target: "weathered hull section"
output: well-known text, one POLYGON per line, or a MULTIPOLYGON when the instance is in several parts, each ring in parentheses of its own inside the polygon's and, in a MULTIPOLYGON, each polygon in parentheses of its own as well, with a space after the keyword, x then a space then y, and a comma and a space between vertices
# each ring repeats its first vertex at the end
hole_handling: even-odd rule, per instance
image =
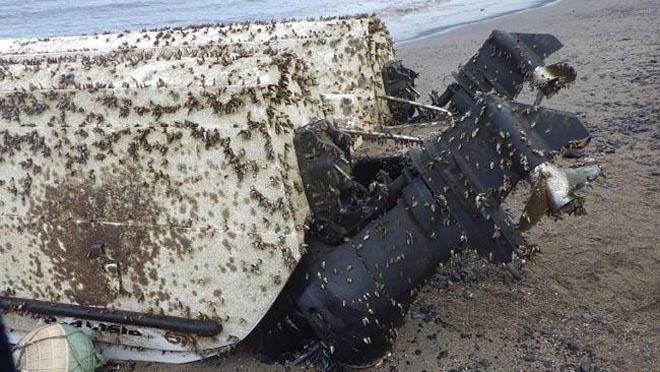
POLYGON ((58 320, 76 323, 92 336, 107 357, 183 362, 208 356, 243 339, 266 313, 304 252, 304 225, 310 213, 299 175, 293 143, 293 130, 314 118, 325 117, 344 125, 374 126, 387 118, 387 107, 381 107, 376 97, 382 89, 379 67, 393 57, 390 40, 378 22, 370 17, 323 21, 249 24, 36 40, 0 41, 0 288, 3 298, 14 301, 3 305, 13 341, 40 323, 58 320), (21 299, 63 306, 76 305, 111 316, 85 320, 84 314, 74 318, 55 313, 35 316, 21 299), (137 320, 132 325, 112 320, 113 315, 137 320), (199 331, 191 321, 215 325, 199 331), (164 326, 151 326, 143 320, 166 321, 164 326))
MULTIPOLYGON (((84 65, 96 62, 105 68, 76 80, 80 84, 112 84, 116 87, 137 83, 134 79, 145 85, 156 85, 162 74, 170 68, 169 62, 187 58, 194 63, 206 65, 208 70, 198 78, 201 84, 212 85, 216 75, 229 75, 230 84, 239 84, 240 79, 249 79, 249 71, 239 64, 233 64, 231 56, 283 52, 292 54, 305 61, 318 88, 318 94, 322 100, 325 118, 341 126, 359 126, 373 130, 390 119, 389 107, 376 97, 385 93, 381 75, 381 69, 395 58, 391 40, 387 31, 376 17, 352 17, 350 18, 300 22, 269 22, 245 23, 222 26, 205 26, 114 34, 22 40, 0 40, 0 51, 3 61, 2 75, 5 89, 26 88, 33 82, 24 75, 21 65, 56 59, 60 63, 78 61, 84 65), (12 69, 13 62, 20 64, 12 69)), ((62 76, 55 74, 49 83, 47 77, 43 83, 44 87, 58 86, 58 79, 62 76)))

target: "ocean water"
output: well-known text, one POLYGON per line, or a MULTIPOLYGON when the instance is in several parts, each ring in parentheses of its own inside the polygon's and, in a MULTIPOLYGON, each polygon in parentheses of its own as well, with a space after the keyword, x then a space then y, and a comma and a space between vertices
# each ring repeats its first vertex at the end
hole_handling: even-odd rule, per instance
POLYGON ((222 23, 243 21, 336 16, 363 13, 376 14, 382 18, 390 30, 395 41, 402 42, 440 32, 459 25, 544 5, 554 0, 324 0, 180 0, 176 1, 160 0, 0 0, 0 38, 42 37, 60 35, 71 35, 109 31, 137 30, 170 26, 179 26, 204 23, 222 23))

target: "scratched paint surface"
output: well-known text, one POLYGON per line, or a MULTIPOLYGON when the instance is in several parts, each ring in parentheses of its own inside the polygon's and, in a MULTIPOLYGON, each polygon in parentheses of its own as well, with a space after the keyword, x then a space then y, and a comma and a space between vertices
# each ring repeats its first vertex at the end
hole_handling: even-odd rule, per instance
MULTIPOLYGON (((380 66, 394 57, 388 35, 377 21, 368 17, 307 22, 248 24, 62 38, 0 41, 0 292, 6 296, 217 321, 224 327, 219 336, 174 343, 159 330, 144 330, 150 337, 92 332, 94 339, 103 343, 187 353, 187 361, 243 339, 266 312, 304 252, 304 226, 310 212, 301 184, 292 142, 294 129, 320 116, 345 125, 374 126, 387 119, 387 113, 374 96, 381 93, 380 66)), ((8 319, 28 331, 35 321, 11 313, 8 319)), ((144 359, 167 359, 166 354, 145 353, 144 359)))

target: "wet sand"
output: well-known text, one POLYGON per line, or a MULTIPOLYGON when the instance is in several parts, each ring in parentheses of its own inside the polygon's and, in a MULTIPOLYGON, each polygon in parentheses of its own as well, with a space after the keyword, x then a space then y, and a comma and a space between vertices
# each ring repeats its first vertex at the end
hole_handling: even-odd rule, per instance
MULTIPOLYGON (((522 264, 522 281, 514 281, 507 271, 478 260, 458 261, 435 276, 426 286, 413 307, 390 356, 372 370, 405 371, 471 370, 650 371, 660 365, 660 206, 659 198, 660 153, 660 4, 652 0, 625 1, 609 0, 565 0, 552 5, 456 29, 450 32, 397 46, 398 54, 407 66, 420 72, 420 91, 441 90, 451 81, 449 75, 480 46, 493 28, 522 32, 553 33, 565 44, 564 48, 550 58, 548 63, 566 60, 578 70, 577 83, 542 104, 548 107, 577 112, 594 137, 587 154, 605 167, 606 177, 597 181, 585 194, 588 215, 579 217, 568 216, 559 221, 543 220, 526 238, 541 249, 522 264)), ((262 364, 249 352, 240 349, 232 355, 182 366, 150 364, 124 364, 108 368, 114 370, 175 371, 250 370, 296 370, 301 368, 262 364)))

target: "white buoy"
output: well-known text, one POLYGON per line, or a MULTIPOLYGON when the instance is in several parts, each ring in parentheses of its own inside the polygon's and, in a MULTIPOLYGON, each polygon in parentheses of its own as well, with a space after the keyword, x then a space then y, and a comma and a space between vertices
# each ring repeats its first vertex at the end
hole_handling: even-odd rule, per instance
POLYGON ((93 372, 101 363, 103 358, 95 352, 92 340, 79 329, 65 324, 51 324, 33 330, 23 337, 14 349, 13 354, 18 371, 43 372, 93 372))

